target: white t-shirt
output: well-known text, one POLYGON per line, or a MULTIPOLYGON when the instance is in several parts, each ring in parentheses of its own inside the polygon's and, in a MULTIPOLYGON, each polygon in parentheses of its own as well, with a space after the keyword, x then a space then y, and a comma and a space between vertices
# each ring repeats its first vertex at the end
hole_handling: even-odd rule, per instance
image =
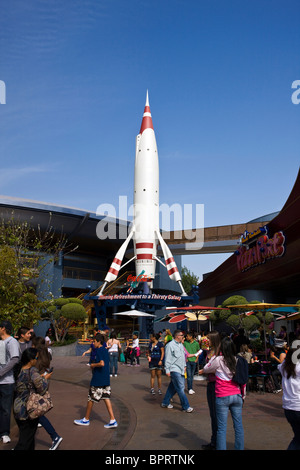
POLYGON ((282 376, 282 386, 283 392, 282 405, 284 409, 300 411, 300 362, 298 361, 295 368, 296 377, 292 377, 292 376, 288 379, 285 371, 283 367, 284 362, 278 365, 278 368, 282 376))
POLYGON ((0 340, 0 367, 6 363, 6 351, 5 342, 2 340, 0 340))
POLYGON ((50 336, 46 336, 45 338, 45 342, 48 343, 48 346, 51 345, 51 341, 49 337, 50 336))
MULTIPOLYGON (((0 369, 1 369, 14 357, 20 357, 20 351, 19 344, 17 340, 11 336, 10 336, 4 340, 0 340, 4 342, 5 352, 5 364, 0 364, 0 369)), ((15 382, 14 377, 13 368, 10 370, 1 377, 0 378, 0 384, 11 384, 15 382)))
POLYGON ((119 347, 118 346, 118 342, 113 342, 109 343, 108 341, 108 346, 110 346, 108 350, 110 353, 113 352, 118 352, 119 347))

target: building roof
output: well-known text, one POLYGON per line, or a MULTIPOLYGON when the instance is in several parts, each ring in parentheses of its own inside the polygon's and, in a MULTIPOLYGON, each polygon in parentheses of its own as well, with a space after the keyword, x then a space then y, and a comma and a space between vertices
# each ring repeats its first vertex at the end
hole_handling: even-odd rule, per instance
POLYGON ((14 218, 23 221, 30 221, 34 228, 39 225, 42 231, 47 229, 50 225, 57 234, 63 232, 72 243, 79 244, 81 249, 85 251, 94 252, 105 247, 115 251, 125 238, 128 230, 129 222, 104 215, 99 215, 94 212, 76 208, 50 203, 0 195, 0 216, 8 219, 13 211, 14 218), (108 239, 100 240, 96 232, 98 223, 101 221, 109 226, 110 230, 115 230, 119 239, 108 239))

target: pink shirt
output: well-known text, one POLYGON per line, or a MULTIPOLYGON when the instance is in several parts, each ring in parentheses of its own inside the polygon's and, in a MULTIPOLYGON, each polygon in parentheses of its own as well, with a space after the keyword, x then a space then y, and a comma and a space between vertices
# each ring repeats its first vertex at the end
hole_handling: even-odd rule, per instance
POLYGON ((216 378, 216 387, 215 389, 216 397, 221 397, 238 394, 243 394, 240 386, 236 383, 232 381, 233 374, 225 364, 223 356, 213 356, 209 362, 204 366, 204 372, 208 374, 214 373, 216 378))

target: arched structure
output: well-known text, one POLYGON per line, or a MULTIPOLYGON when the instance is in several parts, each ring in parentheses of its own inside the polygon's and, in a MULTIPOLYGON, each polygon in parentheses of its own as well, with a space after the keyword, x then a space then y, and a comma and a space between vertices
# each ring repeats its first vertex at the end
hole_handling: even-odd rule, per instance
MULTIPOLYGON (((270 222, 266 224, 268 232, 268 239, 259 245, 257 240, 249 244, 248 257, 246 251, 231 256, 199 284, 199 294, 200 302, 210 302, 210 305, 216 305, 229 296, 236 294, 245 295, 248 301, 254 300, 285 303, 293 303, 300 298, 300 203, 300 171, 299 172, 295 184, 283 208, 270 222), (277 238, 281 232, 284 238, 277 238), (253 257, 251 262, 250 255, 253 257)), ((258 229, 261 224, 256 224, 254 231, 258 229)))

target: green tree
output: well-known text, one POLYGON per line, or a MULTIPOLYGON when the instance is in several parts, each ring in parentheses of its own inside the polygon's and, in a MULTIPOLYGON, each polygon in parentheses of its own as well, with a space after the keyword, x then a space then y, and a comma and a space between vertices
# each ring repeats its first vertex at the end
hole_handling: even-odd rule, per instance
POLYGON ((222 303, 222 307, 227 308, 229 304, 230 305, 239 305, 246 304, 248 303, 245 297, 243 296, 237 295, 233 295, 228 298, 222 303))
POLYGON ((40 319, 43 309, 44 304, 37 294, 37 280, 41 283, 46 281, 45 271, 46 266, 57 258, 60 251, 67 249, 67 241, 64 235, 56 235, 54 230, 50 225, 50 217, 48 229, 42 233, 39 226, 35 229, 27 222, 16 220, 13 213, 7 217, 0 219, 0 320, 11 320, 14 330, 23 325, 32 327, 40 319))
POLYGON ((199 277, 192 273, 187 267, 183 266, 181 272, 182 284, 185 291, 188 295, 192 290, 193 286, 197 286, 199 283, 199 277))
POLYGON ((247 333, 249 333, 254 330, 255 330, 259 327, 261 323, 257 316, 253 314, 251 316, 247 316, 243 318, 242 317, 241 326, 244 328, 247 333))
POLYGON ((84 307, 81 300, 76 298, 58 298, 51 301, 46 301, 44 304, 45 311, 44 309, 43 319, 48 319, 52 324, 54 328, 56 341, 59 342, 63 342, 68 334, 69 329, 74 323, 83 322, 88 316, 84 307))
POLYGON ((228 305, 235 305, 246 304, 247 302, 246 298, 242 296, 235 295, 231 296, 224 301, 218 306, 223 310, 213 311, 210 315, 210 320, 214 323, 219 324, 217 323, 228 322, 233 329, 238 329, 240 322, 237 313, 236 309, 231 309, 233 310, 228 309, 228 305), (229 322, 229 318, 231 318, 229 322))
POLYGON ((238 329, 240 326, 240 320, 238 315, 232 314, 227 318, 227 320, 226 321, 228 325, 232 327, 234 330, 238 330, 238 329))
POLYGON ((15 251, 12 247, 4 245, 0 247, 0 320, 10 320, 15 329, 22 325, 33 325, 40 317, 42 307, 42 303, 35 294, 33 290, 27 285, 28 279, 28 268, 22 268, 20 269, 15 251))
POLYGON ((240 309, 232 308, 233 309, 224 310, 230 305, 238 305, 255 304, 260 302, 253 300, 255 301, 248 302, 244 296, 234 295, 227 298, 219 307, 224 308, 218 311, 214 311, 210 316, 210 320, 214 323, 218 323, 225 322, 232 328, 236 331, 240 328, 244 328, 248 335, 252 331, 256 329, 263 324, 263 320, 267 326, 273 321, 274 316, 269 312, 263 314, 263 313, 259 310, 251 315, 247 316, 241 314, 250 308, 245 308, 241 307, 240 309))

